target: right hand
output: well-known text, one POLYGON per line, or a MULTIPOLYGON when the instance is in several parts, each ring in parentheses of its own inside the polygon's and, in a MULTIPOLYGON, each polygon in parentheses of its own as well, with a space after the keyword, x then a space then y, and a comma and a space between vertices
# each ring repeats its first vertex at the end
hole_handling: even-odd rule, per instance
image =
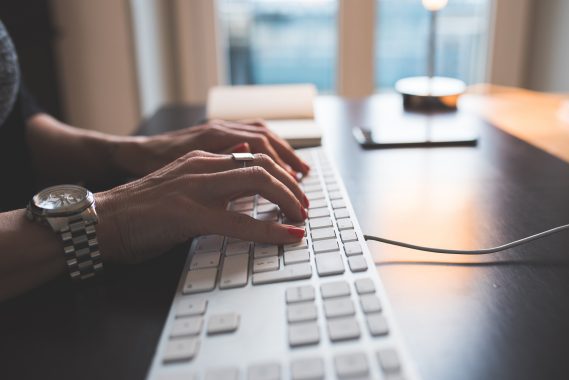
POLYGON ((289 220, 299 221, 306 220, 308 202, 297 181, 267 155, 257 153, 246 169, 230 156, 194 151, 179 158, 162 168, 140 179, 95 195, 99 220, 97 227, 99 242, 102 254, 112 261, 127 263, 139 262, 166 252, 178 244, 200 235, 218 234, 245 240, 278 244, 292 243, 301 239, 305 230, 293 226, 257 220, 243 214, 226 210, 229 201, 237 198, 258 194, 279 206, 289 220))

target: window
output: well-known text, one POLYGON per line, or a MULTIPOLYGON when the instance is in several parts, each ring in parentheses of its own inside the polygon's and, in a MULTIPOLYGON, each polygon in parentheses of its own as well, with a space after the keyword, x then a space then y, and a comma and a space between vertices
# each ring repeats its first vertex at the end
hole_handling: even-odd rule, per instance
MULTIPOLYGON (((339 0, 218 0, 218 15, 221 21, 223 49, 226 59, 227 82, 231 84, 271 84, 309 82, 316 84, 320 92, 335 92, 338 60, 338 34, 346 36, 348 45, 359 41, 349 41, 351 34, 338 30, 339 12, 363 6, 364 0, 344 1, 340 7, 339 0)), ((365 0, 375 5, 375 50, 374 65, 375 89, 380 90, 392 89, 396 81, 404 77, 426 75, 429 18, 429 12, 424 9, 420 0, 365 0)), ((492 8, 492 0, 451 0, 445 9, 438 13, 436 63, 436 75, 460 78, 468 84, 485 81, 488 45, 492 8)), ((366 29, 361 23, 351 23, 350 28, 359 27, 366 29)), ((350 73, 351 78, 364 73, 350 73)))
POLYGON ((337 4, 336 0, 220 0, 218 11, 222 28, 222 39, 225 43, 228 82, 232 84, 253 84, 314 83, 321 92, 332 92, 335 86, 336 48, 337 28, 336 24, 337 4))
MULTIPOLYGON (((378 0, 376 8, 376 46, 375 71, 376 89, 391 89, 397 80, 405 77, 427 75, 427 43, 429 23, 429 12, 424 9, 420 0, 378 0)), ((469 84, 484 81, 487 56, 487 47, 490 13, 490 0, 450 0, 446 8, 439 12, 437 22, 436 75, 458 78, 469 84)))

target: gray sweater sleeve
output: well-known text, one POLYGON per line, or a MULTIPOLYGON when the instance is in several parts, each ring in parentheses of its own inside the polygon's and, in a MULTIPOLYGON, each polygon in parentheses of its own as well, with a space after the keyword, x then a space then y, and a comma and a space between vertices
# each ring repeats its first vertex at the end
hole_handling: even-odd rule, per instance
POLYGON ((20 75, 17 56, 11 40, 2 22, 0 20, 0 126, 3 124, 14 105, 20 86, 20 75))

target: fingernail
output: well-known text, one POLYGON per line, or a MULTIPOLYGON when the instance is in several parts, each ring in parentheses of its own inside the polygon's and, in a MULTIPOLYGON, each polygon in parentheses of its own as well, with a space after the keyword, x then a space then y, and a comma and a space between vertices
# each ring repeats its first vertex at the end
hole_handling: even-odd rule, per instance
POLYGON ((300 208, 301 212, 301 214, 304 220, 306 220, 308 216, 307 213, 306 209, 305 208, 301 206, 300 208))
POLYGON ((249 152, 249 150, 248 143, 242 143, 238 145, 232 150, 232 153, 244 153, 249 152))
POLYGON ((288 233, 293 236, 299 239, 304 237, 305 233, 304 229, 295 227, 293 226, 289 226, 287 229, 288 233))
POLYGON ((307 174, 310 170, 310 166, 305 163, 302 163, 303 170, 303 174, 307 174))
POLYGON ((310 204, 308 199, 306 195, 303 195, 303 199, 305 207, 308 208, 309 208, 310 204))

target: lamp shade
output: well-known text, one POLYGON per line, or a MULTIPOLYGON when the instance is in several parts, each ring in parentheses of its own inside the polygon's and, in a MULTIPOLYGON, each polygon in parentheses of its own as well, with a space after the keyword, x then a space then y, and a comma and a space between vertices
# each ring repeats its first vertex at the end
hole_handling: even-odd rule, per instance
POLYGON ((438 11, 442 9, 448 4, 448 0, 422 0, 422 3, 425 8, 430 11, 438 11))

